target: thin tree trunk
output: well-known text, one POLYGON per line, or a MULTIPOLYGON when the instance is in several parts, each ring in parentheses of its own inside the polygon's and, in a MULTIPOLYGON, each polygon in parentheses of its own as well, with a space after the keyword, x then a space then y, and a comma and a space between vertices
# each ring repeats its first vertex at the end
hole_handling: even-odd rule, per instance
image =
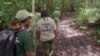
POLYGON ((35 11, 35 0, 32 0, 32 13, 36 12, 35 11))
POLYGON ((64 10, 64 6, 65 0, 62 0, 62 8, 61 12, 62 10, 61 15, 63 15, 64 10))

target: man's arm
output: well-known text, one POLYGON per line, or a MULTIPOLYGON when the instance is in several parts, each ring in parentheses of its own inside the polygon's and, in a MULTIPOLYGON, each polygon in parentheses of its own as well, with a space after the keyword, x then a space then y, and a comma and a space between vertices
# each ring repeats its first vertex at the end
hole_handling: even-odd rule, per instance
POLYGON ((36 33, 38 41, 40 38, 40 31, 38 31, 36 33))
POLYGON ((33 40, 31 36, 29 35, 31 34, 25 34, 24 41, 24 47, 26 56, 35 56, 35 53, 33 51, 34 49, 33 44, 33 40))
POLYGON ((40 25, 39 21, 36 25, 36 34, 38 41, 40 38, 40 30, 39 23, 40 25))
POLYGON ((57 26, 54 20, 52 20, 53 29, 55 34, 55 38, 57 38, 57 33, 58 29, 57 31, 57 26))

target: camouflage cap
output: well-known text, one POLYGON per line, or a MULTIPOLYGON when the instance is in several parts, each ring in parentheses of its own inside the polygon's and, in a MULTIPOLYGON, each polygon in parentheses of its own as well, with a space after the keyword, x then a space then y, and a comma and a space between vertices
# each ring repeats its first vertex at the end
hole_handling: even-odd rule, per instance
POLYGON ((19 10, 16 14, 16 16, 15 16, 19 21, 23 20, 27 17, 31 15, 30 14, 27 10, 19 10))
POLYGON ((29 16, 33 17, 35 15, 33 13, 29 13, 29 16))

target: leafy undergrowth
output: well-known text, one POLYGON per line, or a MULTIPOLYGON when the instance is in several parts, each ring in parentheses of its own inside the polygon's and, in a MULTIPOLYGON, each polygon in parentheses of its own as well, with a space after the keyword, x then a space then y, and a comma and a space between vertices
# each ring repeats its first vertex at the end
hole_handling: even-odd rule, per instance
POLYGON ((97 23, 96 20, 97 22, 100 18, 99 13, 100 15, 99 10, 100 9, 94 8, 81 8, 79 12, 78 11, 77 19, 78 23, 84 25, 88 23, 93 23, 93 24, 97 23))
POLYGON ((99 28, 100 24, 100 15, 99 17, 100 13, 100 9, 98 8, 81 8, 79 12, 76 17, 78 19, 76 19, 80 27, 79 28, 81 32, 88 32, 88 34, 91 34, 93 38, 96 42, 100 44, 100 26, 99 28))
POLYGON ((96 44, 96 42, 91 38, 94 36, 88 35, 91 33, 87 34, 84 34, 84 33, 89 32, 94 30, 92 27, 91 29, 85 26, 82 26, 76 27, 77 25, 74 21, 73 23, 73 18, 71 17, 66 17, 67 19, 61 21, 59 25, 60 27, 57 28, 60 30, 58 35, 57 40, 56 38, 54 42, 56 43, 54 43, 55 45, 54 49, 55 47, 55 54, 57 54, 53 56, 99 56, 100 55, 99 52, 100 54, 100 49, 96 44), (82 32, 79 31, 80 32, 78 33, 77 31, 79 30, 80 29, 82 32), (77 35, 77 36, 73 34, 76 34, 76 33, 80 35, 77 35), (81 33, 83 34, 81 36, 79 33, 81 33), (67 36, 71 35, 70 36, 70 37, 67 36), (78 28, 78 29, 74 29, 77 28, 78 28))
POLYGON ((95 28, 94 35, 94 37, 93 37, 95 41, 99 44, 100 44, 100 28, 95 28))

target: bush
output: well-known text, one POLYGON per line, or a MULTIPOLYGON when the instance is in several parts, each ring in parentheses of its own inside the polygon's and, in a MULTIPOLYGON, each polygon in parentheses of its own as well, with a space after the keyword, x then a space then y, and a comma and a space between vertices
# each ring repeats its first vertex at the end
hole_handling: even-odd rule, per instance
POLYGON ((20 0, 22 1, 17 0, 17 2, 14 0, 8 0, 10 1, 6 0, 1 0, 0 5, 1 9, 0 7, 0 20, 1 24, 0 22, 0 27, 8 27, 9 22, 14 18, 17 11, 21 9, 26 9, 30 11, 31 11, 31 5, 32 1, 31 3, 32 0, 26 0, 28 1, 24 0, 20 0), (20 6, 17 5, 18 3, 19 5, 20 6))
POLYGON ((78 17, 77 15, 77 20, 80 24, 84 24, 91 23, 95 24, 96 22, 96 20, 97 22, 100 18, 98 10, 100 9, 94 8, 87 8, 89 9, 85 8, 82 8, 79 12, 78 17))

